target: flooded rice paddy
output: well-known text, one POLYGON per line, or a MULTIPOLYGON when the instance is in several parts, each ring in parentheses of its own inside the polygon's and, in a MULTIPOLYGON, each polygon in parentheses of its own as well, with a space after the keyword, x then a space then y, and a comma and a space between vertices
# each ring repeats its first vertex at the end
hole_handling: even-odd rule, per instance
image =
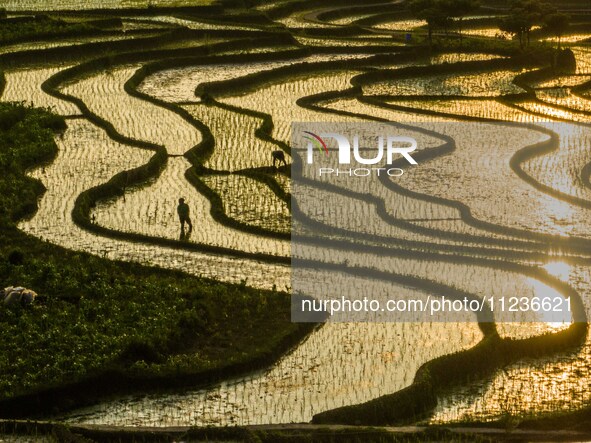
MULTIPOLYGON (((388 32, 409 31, 425 26, 422 20, 397 20, 375 25, 371 39, 365 26, 364 35, 326 38, 294 32, 295 42, 313 49, 307 56, 285 57, 286 46, 262 45, 249 53, 266 52, 266 62, 254 57, 241 63, 215 56, 247 53, 241 46, 192 64, 183 59, 148 74, 134 91, 129 79, 153 58, 128 64, 117 63, 62 82, 56 91, 83 102, 86 109, 44 92, 41 85, 56 74, 76 66, 51 63, 7 70, 3 101, 25 101, 69 117, 67 131, 55 137, 59 152, 54 162, 29 172, 47 187, 35 214, 18 228, 42 240, 116 260, 127 260, 263 288, 291 289, 290 242, 285 237, 293 225, 288 194, 292 188, 289 172, 272 169, 271 151, 283 150, 289 164, 292 122, 393 121, 418 140, 424 159, 401 178, 371 182, 334 182, 329 194, 308 193, 310 204, 320 204, 327 194, 334 207, 315 220, 339 246, 315 250, 317 263, 341 263, 415 279, 416 285, 356 276, 350 291, 369 290, 383 297, 393 293, 419 298, 428 296, 432 282, 479 298, 504 295, 565 297, 558 280, 576 291, 589 310, 591 223, 591 190, 583 172, 591 161, 588 99, 571 89, 591 79, 591 51, 583 43, 585 33, 562 41, 572 44, 577 61, 577 73, 556 75, 533 83, 535 99, 515 100, 510 96, 526 92, 512 80, 526 70, 492 69, 480 72, 425 73, 353 86, 366 72, 500 59, 500 54, 451 52, 386 64, 367 59, 377 50, 393 55, 403 45, 388 38, 388 32), (160 171, 141 183, 130 183, 119 196, 97 201, 89 220, 102 231, 84 229, 71 218, 78 196, 108 181, 117 174, 146 164, 155 153, 138 145, 163 146, 169 156, 160 171), (195 228, 190 236, 180 236, 175 204, 181 195, 189 203, 195 228), (196 95, 197 86, 207 91, 210 82, 222 82, 212 102, 196 95), (235 88, 229 80, 251 76, 249 88, 235 88), (354 250, 350 245, 380 247, 384 255, 354 250), (348 59, 351 66, 331 68, 330 62, 348 59), (286 71, 286 67, 304 62, 307 67, 286 71), (213 138, 209 152, 203 150, 210 133, 213 138), (341 53, 343 45, 356 48, 349 54, 341 53), (441 150, 452 140, 454 149, 441 150), (468 126, 465 119, 481 120, 468 126)), ((474 317, 468 322, 392 322, 326 323, 271 367, 213 385, 180 391, 122 397, 58 417, 68 422, 141 426, 265 424, 310 421, 316 413, 394 393, 411 384, 418 368, 433 358, 471 348, 484 338, 474 317)), ((439 423, 475 419, 490 420, 509 415, 526 417, 583 407, 591 403, 590 338, 581 349, 534 360, 522 360, 492 375, 440 395, 438 406, 428 421, 439 423)), ((126 17, 126 27, 168 26, 207 30, 252 32, 261 26, 219 23, 209 18, 157 15, 126 17)), ((502 318, 496 327, 501 336, 519 339, 562 330, 572 322, 570 315, 549 319, 539 312, 532 318, 502 318)), ((324 24, 316 10, 304 10, 278 18, 275 23, 290 28, 336 29, 372 15, 359 13, 324 24)), ((93 8, 94 3, 6 1, 0 4, 12 11, 93 8)), ((3 54, 79 44, 75 39, 56 42, 25 42, 2 48, 3 54)), ((323 290, 340 276, 315 269, 305 269, 316 290, 323 290)), ((202 47, 225 41, 225 37, 207 37, 158 48, 202 47)), ((465 34, 496 39, 497 29, 466 26, 465 34)), ((101 2, 107 8, 142 7, 148 2, 130 1, 101 2)), ((165 0, 149 3, 161 6, 184 5, 190 2, 165 0)), ((271 4, 258 10, 271 11, 277 5, 271 4)))

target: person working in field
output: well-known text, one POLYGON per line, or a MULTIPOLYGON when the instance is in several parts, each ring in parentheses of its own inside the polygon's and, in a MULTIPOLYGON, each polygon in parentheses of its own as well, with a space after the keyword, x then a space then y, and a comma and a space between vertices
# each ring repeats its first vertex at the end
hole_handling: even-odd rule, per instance
POLYGON ((189 213, 189 206, 185 202, 184 198, 180 198, 177 210, 181 226, 181 232, 184 233, 185 231, 185 222, 188 226, 188 232, 192 232, 192 224, 189 213))

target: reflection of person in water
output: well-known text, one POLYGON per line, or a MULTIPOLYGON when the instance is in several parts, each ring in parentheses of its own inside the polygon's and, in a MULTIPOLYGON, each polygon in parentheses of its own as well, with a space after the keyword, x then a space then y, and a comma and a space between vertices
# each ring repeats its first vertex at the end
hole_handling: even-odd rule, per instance
POLYGON ((192 224, 189 213, 189 206, 185 202, 184 198, 180 198, 177 210, 181 226, 181 238, 185 238, 185 222, 188 226, 187 234, 191 233, 192 229, 192 224))

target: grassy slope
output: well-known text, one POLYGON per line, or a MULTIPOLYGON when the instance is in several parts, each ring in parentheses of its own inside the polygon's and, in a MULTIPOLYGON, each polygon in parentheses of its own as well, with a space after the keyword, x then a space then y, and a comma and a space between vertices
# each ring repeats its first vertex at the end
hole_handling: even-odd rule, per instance
MULTIPOLYGON (((56 37, 79 36, 100 32, 100 29, 95 26, 91 23, 73 22, 66 22, 62 20, 41 15, 31 18, 2 19, 0 26, 0 42, 4 44, 30 40, 35 40, 48 39, 56 37)), ((0 10, 0 17, 2 12, 0 10)))
POLYGON ((23 175, 27 168, 52 158, 57 153, 52 131, 64 126, 63 120, 44 111, 11 104, 0 104, 0 281, 5 285, 22 285, 36 290, 43 298, 32 307, 8 309, 0 304, 0 328, 5 339, 0 341, 0 400, 80 380, 109 371, 133 378, 175 377, 199 374, 237 364, 247 367, 248 362, 272 360, 284 348, 288 337, 301 334, 303 329, 289 320, 289 297, 283 293, 255 290, 243 286, 222 284, 172 272, 125 263, 116 263, 81 253, 71 252, 27 236, 16 229, 14 221, 35 209, 37 196, 43 191, 42 184, 23 175))

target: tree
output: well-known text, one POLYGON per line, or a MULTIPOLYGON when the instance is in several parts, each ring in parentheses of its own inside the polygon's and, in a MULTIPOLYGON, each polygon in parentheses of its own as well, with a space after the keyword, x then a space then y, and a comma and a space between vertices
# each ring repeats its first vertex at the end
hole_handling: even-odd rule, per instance
POLYGON ((512 34, 518 37, 521 50, 524 46, 524 36, 527 23, 525 18, 517 15, 511 15, 500 20, 499 26, 500 30, 507 33, 512 34))
POLYGON ((460 41, 462 38, 462 24, 463 18, 475 12, 479 9, 480 5, 479 0, 447 0, 447 9, 451 17, 457 18, 458 29, 460 37, 460 41))
POLYGON ((413 0, 410 4, 410 9, 416 18, 425 20, 427 22, 429 43, 432 47, 432 38, 433 30, 438 27, 445 27, 448 25, 450 18, 449 12, 446 7, 445 0, 413 0))
POLYGON ((547 15, 544 19, 544 23, 543 28, 551 33, 556 36, 557 40, 557 48, 561 50, 561 39, 564 34, 568 28, 570 23, 570 16, 566 14, 562 13, 554 13, 547 15))
POLYGON ((531 31, 534 26, 542 23, 544 18, 551 14, 555 13, 556 9, 552 6, 535 0, 516 0, 512 6, 509 15, 500 21, 499 26, 501 30, 516 35, 519 39, 522 50, 525 43, 528 47, 530 43, 530 37, 531 31))

